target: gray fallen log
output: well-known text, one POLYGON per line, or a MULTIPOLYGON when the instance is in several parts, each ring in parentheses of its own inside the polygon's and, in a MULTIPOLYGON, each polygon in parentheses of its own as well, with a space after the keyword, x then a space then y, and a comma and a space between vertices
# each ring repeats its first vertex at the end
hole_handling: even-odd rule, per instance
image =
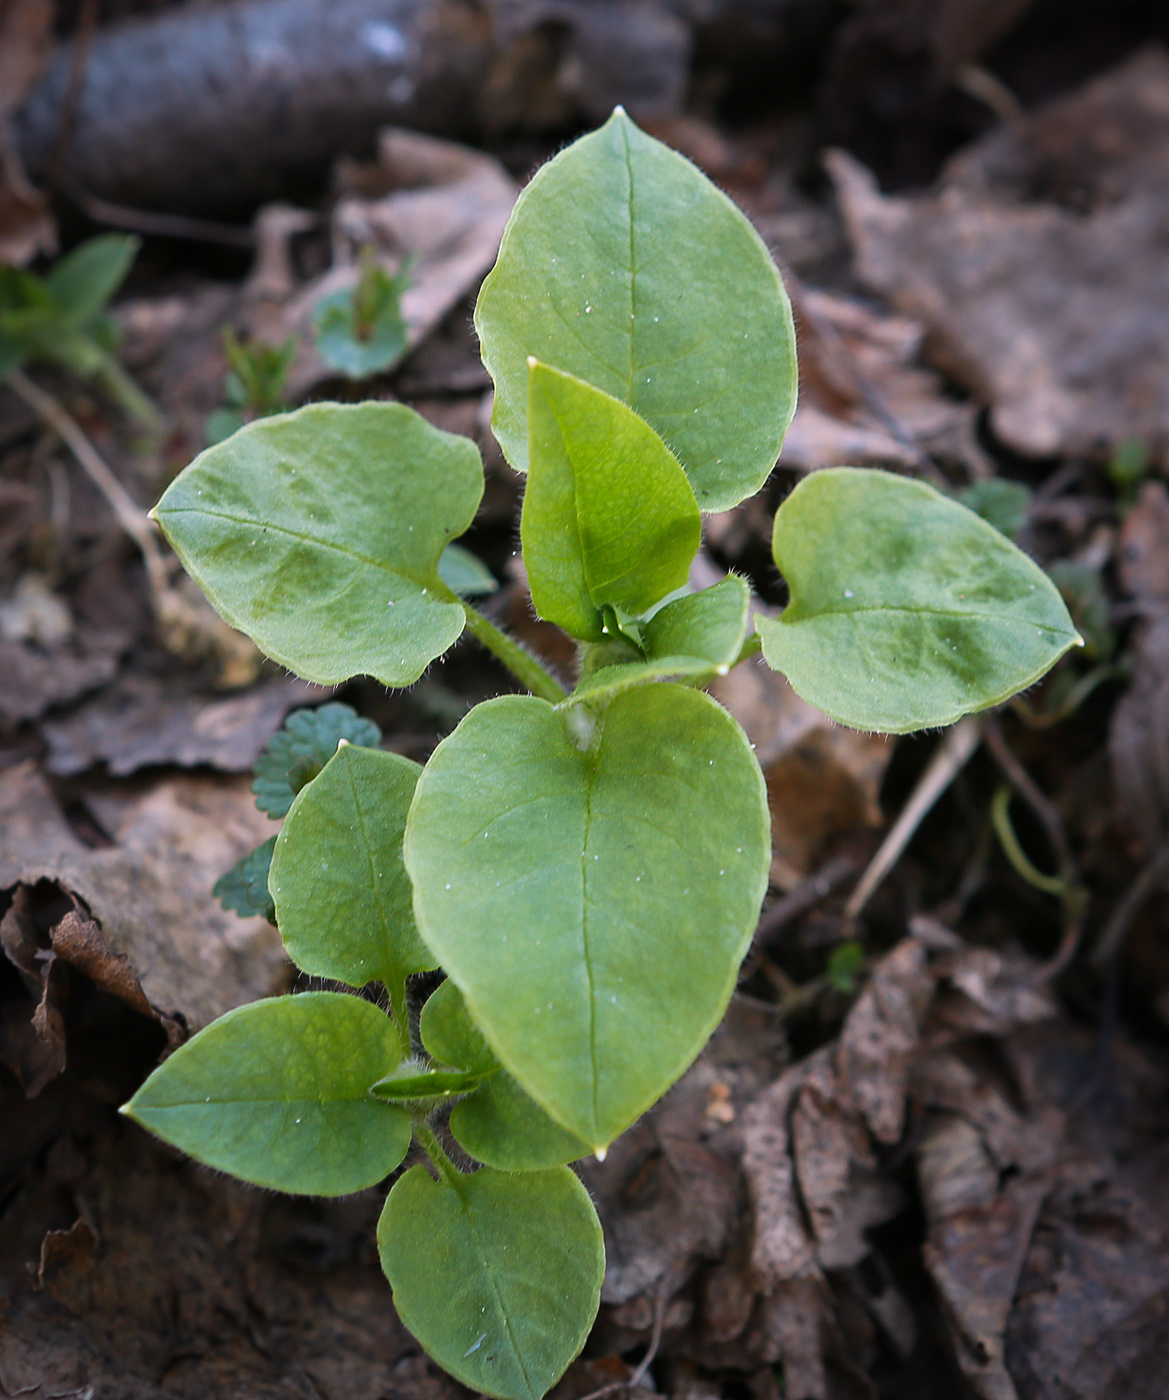
POLYGON ((823 0, 225 0, 123 21, 98 30, 82 63, 66 44, 12 121, 24 167, 36 182, 52 173, 62 188, 112 203, 190 216, 240 218, 264 201, 294 195, 298 183, 323 173, 338 153, 372 154, 377 129, 396 124, 455 139, 483 140, 507 131, 566 131, 603 119, 619 100, 639 119, 659 120, 676 115, 684 102, 696 40, 712 39, 722 65, 744 49, 755 64, 773 47, 805 49, 808 15, 823 12, 823 0))
MULTIPOLYGON (((450 122, 459 122, 459 93, 468 89, 466 67, 484 59, 488 36, 450 21, 455 9, 443 0, 248 0, 206 8, 174 10, 99 30, 83 68, 60 172, 64 184, 110 201, 191 214, 227 214, 286 192, 290 180, 323 168, 338 151, 362 151, 382 124, 436 125, 433 95, 438 88, 450 122)), ((15 118, 15 135, 27 170, 35 182, 44 179, 58 139, 74 62, 72 45, 65 46, 15 118)))

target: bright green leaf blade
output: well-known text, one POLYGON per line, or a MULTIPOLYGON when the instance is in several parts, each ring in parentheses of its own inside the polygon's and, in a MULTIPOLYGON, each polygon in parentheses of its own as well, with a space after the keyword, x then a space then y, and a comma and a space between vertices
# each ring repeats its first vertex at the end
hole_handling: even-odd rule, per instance
POLYGON ((483 1077, 480 1073, 461 1070, 447 1071, 414 1066, 413 1073, 398 1072, 378 1081, 370 1090, 379 1099, 411 1103, 433 1101, 437 1103, 455 1096, 469 1093, 481 1084, 483 1077))
POLYGON ((170 486, 154 513, 180 558, 225 620, 250 636, 265 653, 307 679, 328 685, 365 673, 391 686, 409 685, 456 640, 465 626, 462 606, 436 597, 438 559, 448 542, 469 528, 483 489, 482 467, 473 442, 435 429, 403 405, 367 401, 356 405, 317 404, 249 424, 225 442, 205 450, 170 486))
POLYGON ((605 1255, 600 1225, 585 1188, 567 1167, 513 1176, 486 1167, 472 1175, 435 1181, 422 1166, 414 1166, 393 1186, 378 1225, 379 1254, 401 1320, 443 1369, 473 1389, 503 1400, 541 1400, 582 1348, 598 1308, 605 1255))
POLYGON ((381 1180, 403 1160, 411 1138, 407 1113, 369 1097, 370 1086, 393 1070, 400 1058, 398 1037, 390 1020, 374 1004, 341 993, 319 992, 255 1002, 228 1013, 181 1047, 154 1072, 123 1110, 144 1127, 197 1160, 256 1185, 297 1194, 332 1196, 353 1193, 381 1180))
POLYGON ((258 807, 272 817, 279 818, 286 816, 296 794, 288 775, 303 771, 306 764, 321 770, 336 752, 342 740, 356 746, 377 748, 381 741, 381 731, 374 722, 359 716, 350 706, 337 702, 330 702, 315 708, 294 711, 270 739, 257 760, 252 790, 258 807))
POLYGON ((620 401, 572 376, 533 361, 529 381, 530 461, 521 522, 523 555, 536 612, 579 638, 596 641, 604 636, 599 610, 606 605, 636 617, 685 582, 701 538, 701 517, 685 473, 653 429, 620 401))
POLYGON ((542 1170, 588 1156, 593 1148, 552 1120, 499 1064, 483 1036, 475 1025, 455 984, 448 978, 427 1001, 420 1020, 420 1032, 427 1051, 440 1063, 463 1066, 469 1070, 491 1075, 478 1089, 454 1107, 449 1126, 458 1143, 475 1159, 505 1171, 542 1170))
POLYGON ((749 590, 745 581, 736 575, 730 575, 704 590, 671 601, 656 612, 644 628, 644 647, 650 659, 682 655, 703 658, 713 666, 731 665, 738 657, 746 635, 749 618, 749 590))
POLYGON ((211 891, 224 908, 245 917, 260 915, 275 923, 275 908, 268 887, 268 878, 276 837, 272 836, 244 857, 216 881, 211 891))
POLYGON ((450 589, 461 596, 472 596, 492 593, 498 590, 499 584, 491 572, 472 552, 457 544, 449 544, 440 559, 438 567, 440 576, 450 589))
POLYGON ((412 906, 412 889, 402 861, 402 838, 420 767, 401 755, 344 744, 316 778, 297 795, 277 840, 269 880, 281 934, 288 954, 302 971, 359 988, 375 978, 396 991, 407 975, 436 967, 435 960, 417 933, 412 906))
POLYGON ((405 850, 421 935, 463 993, 471 1013, 504 1065, 551 1116, 594 1148, 605 1146, 663 1093, 698 1053, 725 1008, 765 890, 770 854, 769 823, 762 776, 741 729, 703 692, 661 683, 624 691, 611 700, 591 752, 580 752, 569 740, 564 716, 538 698, 504 697, 479 706, 438 747, 421 777, 408 823, 405 850))
POLYGON ((1057 591, 1041 569, 990 524, 923 483, 873 470, 838 468, 819 471, 801 481, 776 514, 773 555, 790 588, 791 602, 779 620, 758 619, 765 659, 786 674, 797 694, 839 722, 859 729, 897 733, 950 724, 963 715, 995 705, 1039 679, 1079 638, 1057 591))
POLYGON ((126 277, 142 241, 134 236, 110 233, 97 236, 80 245, 58 261, 45 277, 45 284, 59 305, 62 324, 72 329, 84 327, 100 313, 126 277))
POLYGON ((715 673, 716 668, 707 661, 696 657, 678 656, 667 656, 652 661, 623 663, 602 667, 582 678, 571 696, 572 703, 587 698, 592 701, 608 698, 629 688, 673 677, 694 676, 715 673))
POLYGON ((503 239, 498 261, 483 285, 474 315, 485 363, 496 383, 493 429, 513 467, 528 470, 526 359, 530 355, 578 376, 629 405, 655 429, 682 462, 702 510, 726 510, 759 489, 776 460, 796 402, 795 336, 788 301, 770 254, 741 212, 688 161, 644 133, 619 108, 601 129, 575 143, 540 170, 519 197, 503 239))
POLYGON ((485 1074, 497 1070, 498 1062, 482 1033, 475 1024, 456 985, 448 978, 427 999, 419 1020, 419 1032, 424 1048, 438 1063, 485 1074))

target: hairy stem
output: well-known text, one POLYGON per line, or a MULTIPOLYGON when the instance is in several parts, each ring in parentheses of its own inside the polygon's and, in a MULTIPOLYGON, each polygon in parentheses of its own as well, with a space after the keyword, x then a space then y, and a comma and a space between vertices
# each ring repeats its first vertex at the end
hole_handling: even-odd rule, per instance
POLYGON ((406 987, 404 979, 390 979, 385 984, 389 999, 393 1019, 397 1032, 403 1059, 409 1059, 413 1052, 406 987))
POLYGON ((452 601, 460 601, 464 610, 468 629, 484 647, 495 655, 532 694, 557 705, 567 698, 566 690, 541 663, 518 643, 470 605, 452 595, 452 601))
POLYGON ((458 1191, 464 1174, 460 1172, 443 1149, 436 1135, 429 1125, 423 1121, 414 1121, 413 1128, 414 1136, 444 1180, 458 1191))

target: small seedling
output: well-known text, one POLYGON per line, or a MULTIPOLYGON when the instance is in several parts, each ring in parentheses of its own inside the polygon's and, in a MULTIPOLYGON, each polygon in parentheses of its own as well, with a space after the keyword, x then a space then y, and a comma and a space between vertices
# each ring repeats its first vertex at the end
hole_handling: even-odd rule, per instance
POLYGON ((409 262, 393 277, 375 262, 370 249, 363 254, 360 274, 353 288, 340 290, 323 298, 317 306, 314 317, 314 339, 318 352, 329 367, 353 380, 361 380, 392 368, 404 355, 408 346, 408 328, 401 311, 401 296, 411 283, 409 262))
POLYGON ((205 424, 205 438, 208 446, 213 446, 230 436, 246 423, 282 412, 286 407, 286 384, 297 346, 295 337, 291 337, 278 347, 259 341, 241 342, 231 327, 224 327, 222 338, 228 366, 224 381, 225 405, 210 415, 205 424))
POLYGON ((796 403, 795 343, 789 304, 769 253, 741 213, 687 161, 644 134, 621 112, 543 167, 520 197, 475 311, 484 361, 495 382, 494 430, 513 468, 528 477, 519 532, 535 609, 579 644, 580 678, 573 692, 455 591, 446 549, 472 525, 484 486, 475 444, 436 429, 400 403, 320 404, 252 424, 202 455, 168 488, 155 517, 221 614, 282 666, 323 685, 367 674, 390 686, 410 686, 468 630, 529 690, 476 705, 422 767, 381 749, 342 742, 313 777, 322 752, 276 756, 277 811, 300 781, 272 853, 268 886, 287 953, 303 972, 357 989, 380 983, 387 1006, 330 991, 243 1006, 204 1030, 157 1069, 127 1107, 136 1120, 201 1161, 267 1188, 330 1196, 372 1187, 398 1169, 413 1141, 425 1158, 395 1180, 377 1234, 398 1314, 436 1360, 470 1388, 509 1400, 540 1400, 581 1348, 596 1311, 605 1260, 596 1212, 568 1162, 606 1149, 686 1071, 726 1009, 768 885, 770 821, 762 774, 744 733, 702 686, 758 651, 810 702, 844 725, 898 733, 946 724, 1028 687, 1079 639, 1057 591, 1040 569, 987 522, 920 482, 873 470, 830 469, 805 477, 777 511, 772 551, 792 601, 752 634, 748 584, 735 574, 700 592, 687 591, 703 511, 731 510, 769 477, 796 403), (466 1157, 456 1166, 438 1139, 442 1124, 466 1157), (409 1002, 446 973, 415 1019, 409 1002))
POLYGON ((139 247, 138 238, 107 233, 87 241, 56 262, 43 278, 13 266, 0 264, 0 379, 31 361, 52 363, 101 386, 128 414, 153 433, 163 424, 157 408, 122 368, 115 356, 119 330, 105 308, 128 274, 139 247))

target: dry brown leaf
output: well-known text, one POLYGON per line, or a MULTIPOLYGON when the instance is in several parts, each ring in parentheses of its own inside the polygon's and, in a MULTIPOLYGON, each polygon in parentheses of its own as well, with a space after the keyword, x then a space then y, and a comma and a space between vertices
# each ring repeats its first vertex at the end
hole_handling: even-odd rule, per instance
POLYGON ((1169 369, 1169 258, 1162 232, 1169 207, 1169 55, 1151 47, 1086 87, 991 135, 950 163, 935 194, 887 199, 866 170, 841 152, 828 157, 863 281, 927 327, 933 360, 990 405, 994 429, 1004 442, 1023 454, 1095 453, 1137 436, 1162 457, 1169 442, 1169 400, 1163 391, 1169 369))
POLYGON ((782 887, 790 888, 815 870, 825 849, 835 837, 860 827, 875 827, 883 820, 877 795, 896 742, 885 736, 869 735, 839 727, 796 695, 785 678, 758 661, 737 667, 710 687, 712 692, 743 726, 765 773, 771 810, 774 859, 773 880, 782 887))
POLYGON ((210 893, 213 882, 232 864, 271 833, 271 822, 254 808, 246 780, 199 775, 165 779, 132 793, 90 792, 87 803, 116 844, 91 850, 71 830, 45 781, 31 762, 0 772, 0 827, 6 834, 0 857, 0 890, 52 880, 85 902, 112 954, 125 956, 153 1009, 197 1028, 237 1005, 274 992, 284 984, 286 966, 276 931, 263 919, 243 919, 220 908, 210 893))
POLYGON ((184 767, 208 766, 227 773, 249 772, 263 747, 291 708, 327 698, 331 691, 292 678, 274 679, 237 695, 212 697, 183 676, 127 675, 63 719, 43 722, 41 731, 50 747, 45 766, 56 775, 74 775, 102 762, 113 776, 124 776, 151 765, 175 764, 184 767))
POLYGON ((798 408, 781 450, 781 464, 806 471, 842 464, 916 464, 926 449, 967 462, 978 472, 986 471, 973 437, 975 408, 945 396, 939 374, 916 364, 925 334, 922 324, 909 318, 882 314, 854 300, 801 287, 794 296, 800 352, 800 391, 798 408))

